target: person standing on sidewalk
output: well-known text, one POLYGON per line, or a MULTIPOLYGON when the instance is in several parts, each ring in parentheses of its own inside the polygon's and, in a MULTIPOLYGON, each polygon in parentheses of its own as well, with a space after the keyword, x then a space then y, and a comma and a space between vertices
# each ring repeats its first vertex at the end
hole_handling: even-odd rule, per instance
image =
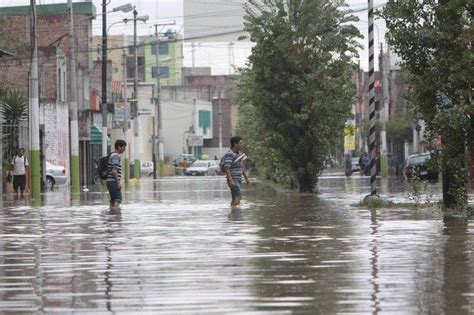
POLYGON ((123 140, 117 140, 114 145, 115 151, 110 154, 108 161, 108 173, 107 177, 106 182, 110 197, 110 210, 120 210, 120 205, 122 201, 122 183, 121 181, 122 175, 121 154, 125 151, 127 143, 123 140))
POLYGON ((18 189, 20 189, 21 198, 23 197, 25 192, 27 179, 26 175, 29 167, 28 161, 26 157, 24 148, 17 149, 17 153, 13 159, 11 165, 11 169, 13 172, 13 188, 15 192, 16 196, 18 196, 18 189))
POLYGON ((247 157, 242 151, 243 147, 243 142, 242 138, 238 136, 233 136, 230 141, 231 146, 229 151, 225 154, 224 159, 224 164, 223 168, 226 175, 228 185, 230 189, 232 197, 231 206, 240 206, 241 196, 242 175, 243 175, 248 186, 250 183, 249 179, 243 167, 242 161, 247 157))

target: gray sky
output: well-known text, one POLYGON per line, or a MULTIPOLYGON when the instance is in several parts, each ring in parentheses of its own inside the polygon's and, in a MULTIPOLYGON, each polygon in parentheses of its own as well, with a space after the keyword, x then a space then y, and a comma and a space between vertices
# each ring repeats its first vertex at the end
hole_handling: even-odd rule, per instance
MULTIPOLYGON (((154 24, 171 23, 175 21, 176 25, 163 27, 159 29, 171 28, 183 34, 183 0, 110 0, 107 11, 124 4, 129 3, 136 6, 139 16, 148 14, 149 18, 146 24, 138 23, 138 34, 152 36, 154 32, 154 24)), ((212 74, 227 74, 234 71, 235 67, 240 67, 245 65, 246 58, 250 52, 251 43, 245 42, 235 42, 230 50, 228 43, 197 42, 195 44, 194 56, 195 66, 212 66, 212 74)), ((362 20, 356 24, 365 38, 361 43, 365 48, 360 51, 360 57, 361 65, 364 69, 368 69, 368 56, 367 45, 368 39, 367 10, 355 14, 362 20)), ((375 22, 376 27, 374 37, 376 45, 376 57, 377 59, 380 42, 384 42, 385 22, 380 20, 375 22)), ((124 24, 119 22, 110 28, 109 34, 119 35, 123 33, 133 35, 133 23, 124 24)), ((107 24, 110 25, 123 19, 132 17, 131 13, 116 12, 107 14, 107 24)), ((192 66, 192 54, 191 43, 186 43, 184 49, 184 66, 192 66)), ((28 5, 30 0, 0 0, 0 6, 7 6, 28 5)), ((367 1, 361 0, 346 0, 353 10, 367 8, 367 1)), ((93 23, 93 35, 101 35, 101 17, 99 14, 93 23)), ((64 3, 68 0, 36 0, 38 4, 64 3)), ((98 13, 102 12, 101 0, 93 0, 98 13)), ((385 0, 373 0, 376 8, 387 1, 385 0)), ((87 2, 82 0, 72 2, 87 2)), ((205 0, 192 0, 197 2, 205 0)), ((217 28, 216 32, 221 32, 217 28)))

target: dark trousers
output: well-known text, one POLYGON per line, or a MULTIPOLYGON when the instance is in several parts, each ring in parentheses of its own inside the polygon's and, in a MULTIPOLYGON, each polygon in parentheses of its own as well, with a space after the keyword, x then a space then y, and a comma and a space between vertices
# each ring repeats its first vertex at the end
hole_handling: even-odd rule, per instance
POLYGON ((13 187, 16 192, 20 187, 21 191, 24 191, 26 187, 26 175, 13 175, 13 187))

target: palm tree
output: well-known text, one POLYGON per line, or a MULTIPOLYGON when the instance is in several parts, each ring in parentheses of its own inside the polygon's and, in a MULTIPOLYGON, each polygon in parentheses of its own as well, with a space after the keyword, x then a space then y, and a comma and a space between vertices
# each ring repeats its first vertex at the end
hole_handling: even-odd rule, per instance
POLYGON ((9 161, 14 156, 16 148, 18 147, 19 127, 19 121, 27 118, 28 112, 28 100, 19 89, 8 89, 0 99, 0 115, 3 116, 3 126, 2 130, 3 134, 2 141, 3 148, 5 148, 3 153, 4 161, 9 161))

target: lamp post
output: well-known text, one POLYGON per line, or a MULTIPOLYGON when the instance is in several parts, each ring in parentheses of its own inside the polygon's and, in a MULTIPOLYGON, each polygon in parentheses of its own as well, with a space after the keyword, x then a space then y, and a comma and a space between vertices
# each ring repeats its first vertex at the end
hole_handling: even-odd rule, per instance
POLYGON ((102 124, 102 156, 106 156, 108 152, 107 147, 107 112, 108 114, 107 105, 107 27, 106 14, 112 12, 116 12, 120 11, 125 12, 129 12, 134 8, 129 4, 122 5, 113 9, 109 12, 107 12, 107 0, 103 0, 102 3, 102 96, 101 100, 102 124))
MULTIPOLYGON (((137 150, 139 141, 141 141, 139 136, 138 117, 138 68, 137 45, 137 21, 145 22, 149 19, 148 15, 137 17, 137 12, 135 7, 133 11, 134 33, 133 45, 134 47, 134 62, 135 68, 134 74, 133 97, 135 105, 135 116, 137 117, 132 117, 131 122, 133 130, 134 136, 134 178, 140 178, 140 162, 137 150)), ((124 23, 130 20, 128 19, 124 19, 124 23)))

